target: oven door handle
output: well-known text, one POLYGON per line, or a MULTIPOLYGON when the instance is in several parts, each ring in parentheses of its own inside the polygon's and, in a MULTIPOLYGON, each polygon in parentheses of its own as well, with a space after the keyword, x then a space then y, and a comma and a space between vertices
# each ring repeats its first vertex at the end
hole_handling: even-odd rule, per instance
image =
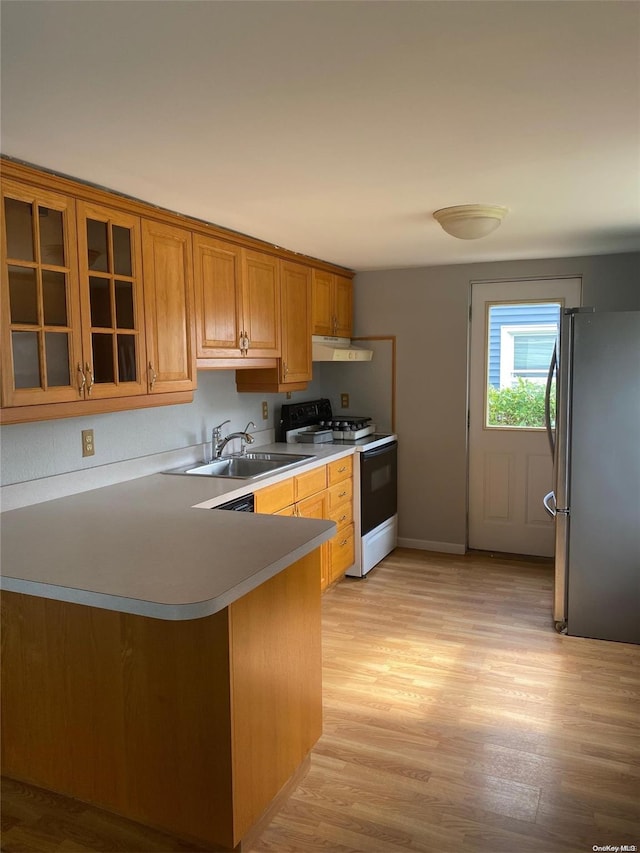
POLYGON ((369 459, 383 454, 397 447, 398 443, 397 441, 391 441, 393 442, 386 443, 377 448, 372 449, 363 451, 362 455, 365 459, 369 459))

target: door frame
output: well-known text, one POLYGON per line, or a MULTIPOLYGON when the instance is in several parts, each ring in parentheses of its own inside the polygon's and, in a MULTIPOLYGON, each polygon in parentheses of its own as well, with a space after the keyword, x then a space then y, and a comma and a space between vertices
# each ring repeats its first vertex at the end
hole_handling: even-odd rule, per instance
MULTIPOLYGON (((465 551, 469 553, 470 507, 470 465, 471 443, 470 427, 471 415, 470 407, 471 401, 471 387, 472 367, 471 363, 472 345, 472 306, 473 286, 479 284, 504 284, 512 282, 517 284, 531 282, 569 280, 580 279, 580 305, 582 305, 584 282, 582 273, 555 275, 551 274, 514 277, 486 278, 470 279, 468 290, 467 367, 466 392, 466 410, 467 414, 465 435, 466 447, 466 471, 465 522, 465 551)), ((533 556, 528 559, 538 559, 533 556)))

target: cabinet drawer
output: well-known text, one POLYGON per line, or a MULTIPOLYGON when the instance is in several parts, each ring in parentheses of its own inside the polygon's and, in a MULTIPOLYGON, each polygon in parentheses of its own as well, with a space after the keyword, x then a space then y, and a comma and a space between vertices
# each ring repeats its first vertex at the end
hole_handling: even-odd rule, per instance
POLYGON ((328 473, 328 485, 330 486, 345 479, 351 478, 353 473, 353 456, 349 456, 332 462, 327 465, 328 473))
POLYGON ((353 479, 347 479, 327 488, 328 500, 328 508, 329 512, 343 503, 352 502, 353 496, 353 479))
POLYGON ((342 530, 329 542, 330 554, 330 577, 332 581, 339 577, 353 564, 355 557, 354 528, 352 523, 342 530))
POLYGON ((353 505, 352 501, 345 501, 329 510, 327 514, 328 520, 334 521, 337 525, 339 529, 353 522, 353 505))
POLYGON ((294 503, 294 484, 293 477, 289 479, 264 488, 255 493, 255 511, 260 513, 269 514, 273 514, 282 509, 294 503))
POLYGON ((326 488, 327 482, 326 466, 322 466, 294 477, 294 497, 296 501, 303 499, 318 492, 322 491, 326 488))
POLYGON ((272 514, 280 516, 285 516, 292 517, 296 515, 295 506, 292 504, 272 514))

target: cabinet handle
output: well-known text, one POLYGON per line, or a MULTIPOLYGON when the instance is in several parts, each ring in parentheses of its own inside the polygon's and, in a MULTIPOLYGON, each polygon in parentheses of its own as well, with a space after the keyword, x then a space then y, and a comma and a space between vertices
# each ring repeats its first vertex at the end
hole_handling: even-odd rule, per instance
POLYGON ((346 520, 347 517, 346 514, 343 514, 339 520, 338 524, 346 520))
POLYGON ((79 362, 77 366, 77 370, 79 375, 79 379, 78 392, 80 397, 82 397, 86 383, 86 377, 84 372, 83 372, 81 363, 79 362))
POLYGON ((332 319, 333 327, 333 333, 335 337, 337 330, 337 317, 334 315, 332 319))
POLYGON ((286 362, 284 362, 283 365, 283 372, 284 378, 286 378, 288 374, 289 370, 288 366, 286 362))
POLYGON ((347 495, 347 491, 342 491, 338 496, 339 498, 343 497, 347 495))
POLYGON ((153 388, 157 380, 157 374, 153 368, 153 366, 151 362, 149 362, 150 384, 150 389, 154 389, 153 388))
POLYGON ((348 540, 349 539, 345 539, 340 542, 340 547, 341 547, 347 544, 348 540))
POLYGON ((87 394, 91 395, 92 390, 94 383, 94 375, 92 369, 87 361, 85 364, 85 382, 86 380, 86 374, 90 375, 89 376, 89 380, 87 384, 87 394))
POLYGON ((245 332, 245 351, 249 349, 250 347, 250 341, 249 337, 248 337, 245 332))
POLYGON ((347 467, 345 466, 338 468, 338 473, 342 473, 346 471, 347 469, 347 467))

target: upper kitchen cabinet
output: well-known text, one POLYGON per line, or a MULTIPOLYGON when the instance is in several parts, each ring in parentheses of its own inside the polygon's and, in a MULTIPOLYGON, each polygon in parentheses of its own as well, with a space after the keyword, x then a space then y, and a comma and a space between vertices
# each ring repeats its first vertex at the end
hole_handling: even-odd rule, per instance
POLYGON ((280 261, 281 310, 280 318, 282 353, 274 368, 242 370, 236 372, 236 384, 238 391, 257 391, 277 393, 283 391, 303 390, 312 377, 311 346, 311 271, 309 267, 288 261, 280 261))
POLYGON ((280 287, 277 258, 204 235, 194 234, 194 257, 196 304, 196 350, 199 367, 223 367, 225 359, 242 359, 251 365, 254 359, 274 359, 280 355, 280 287))
POLYGON ((2 405, 6 407, 75 401, 85 397, 86 376, 82 348, 79 287, 77 273, 75 205, 71 198, 41 189, 28 187, 6 180, 2 188, 2 405))
POLYGON ((149 394, 157 394, 172 391, 191 391, 196 387, 194 338, 193 333, 193 260, 191 231, 154 221, 142 220, 142 255, 143 259, 146 342, 146 369, 149 394))
POLYGON ((323 270, 313 269, 313 334, 327 336, 351 337, 353 328, 352 283, 350 278, 323 270))
POLYGON ((77 205, 79 273, 83 329, 84 373, 86 395, 99 398, 145 394, 147 390, 144 314, 142 284, 141 230, 139 218, 107 208, 78 201, 77 205))

